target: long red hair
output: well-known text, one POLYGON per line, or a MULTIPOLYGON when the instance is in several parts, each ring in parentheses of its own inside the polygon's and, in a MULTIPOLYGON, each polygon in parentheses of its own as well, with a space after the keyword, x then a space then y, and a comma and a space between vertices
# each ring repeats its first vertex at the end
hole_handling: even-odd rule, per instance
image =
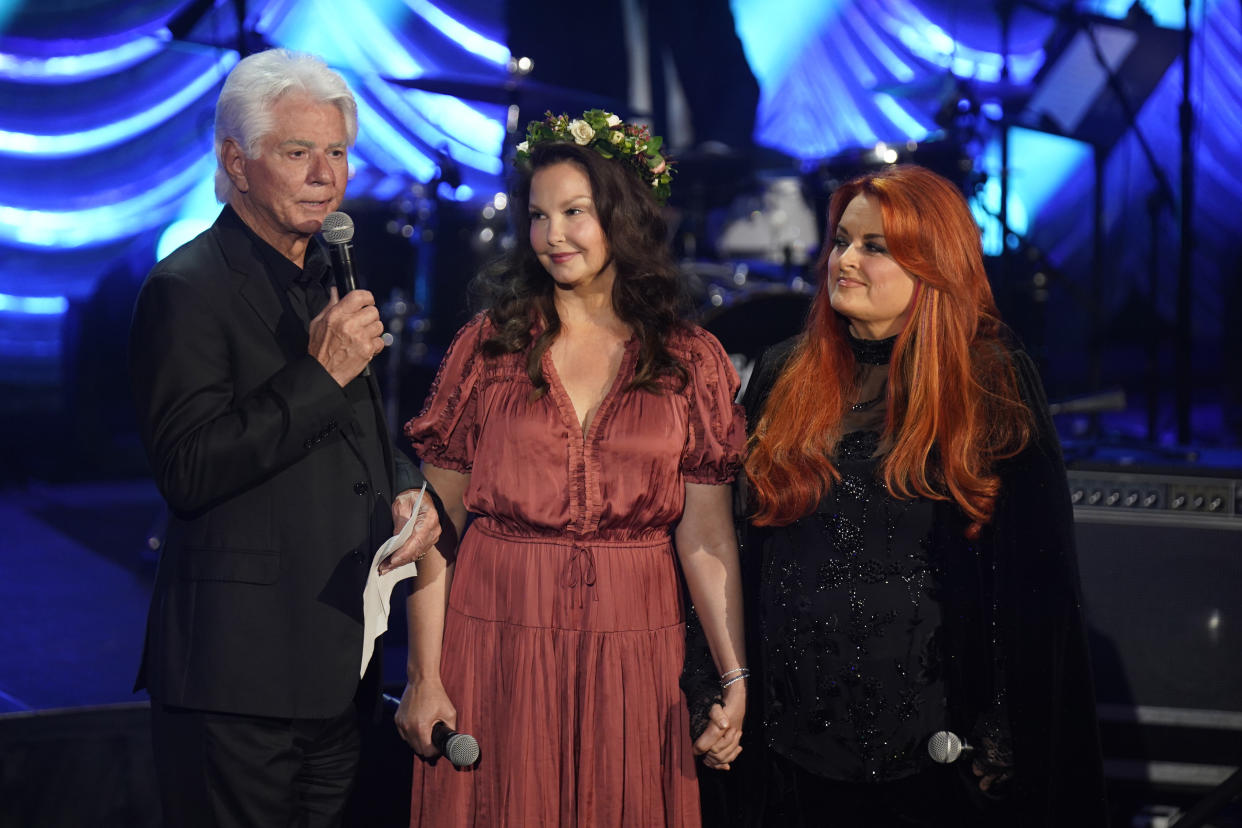
POLYGON ((826 243, 817 266, 819 288, 802 337, 767 398, 749 445, 746 470, 754 505, 753 521, 759 525, 786 525, 810 513, 841 476, 831 459, 847 408, 854 401, 856 364, 847 336, 848 320, 832 309, 827 274, 831 242, 846 206, 860 194, 880 207, 887 247, 894 261, 917 278, 909 318, 894 344, 887 387, 887 417, 883 436, 890 449, 882 461, 882 476, 890 492, 898 498, 923 497, 957 503, 969 520, 971 537, 990 519, 1000 487, 994 461, 1016 454, 1030 439, 1032 419, 1021 399, 998 313, 984 269, 979 230, 963 197, 950 182, 922 167, 901 164, 861 176, 839 187, 830 200, 826 243))

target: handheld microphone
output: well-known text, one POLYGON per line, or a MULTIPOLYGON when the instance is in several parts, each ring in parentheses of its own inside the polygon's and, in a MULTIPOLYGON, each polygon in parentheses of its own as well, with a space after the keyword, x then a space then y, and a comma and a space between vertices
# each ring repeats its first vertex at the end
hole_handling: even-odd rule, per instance
POLYGON ((433 725, 432 736, 433 745, 456 767, 469 767, 479 760, 480 750, 477 740, 468 734, 459 733, 451 729, 442 721, 438 721, 433 725))
MULTIPOLYGON (((357 288, 354 264, 352 255, 353 249, 352 241, 355 229, 353 220, 344 212, 336 211, 327 215, 324 220, 321 231, 324 240, 329 246, 334 272, 337 282, 338 291, 341 297, 357 288)), ((362 376, 371 376, 369 363, 362 371, 362 376)))
POLYGON ((975 750, 956 734, 951 731, 943 730, 934 733, 929 739, 927 749, 932 760, 941 764, 954 763, 962 754, 969 755, 975 750))

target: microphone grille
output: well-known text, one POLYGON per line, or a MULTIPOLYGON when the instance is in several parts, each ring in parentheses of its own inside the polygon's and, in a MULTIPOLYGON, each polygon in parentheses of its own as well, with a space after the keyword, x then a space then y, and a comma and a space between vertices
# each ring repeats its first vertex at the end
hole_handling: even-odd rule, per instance
POLYGON ((466 767, 472 765, 479 759, 480 753, 478 742, 473 736, 458 733, 449 738, 445 746, 446 747, 445 756, 455 767, 466 767))
POLYGON ((321 230, 324 240, 330 244, 344 244, 352 241, 354 234, 354 223, 350 216, 343 212, 338 211, 328 214, 325 218, 321 230))
POLYGON ((962 741, 958 735, 950 731, 941 730, 934 733, 928 741, 928 752, 933 761, 943 764, 955 762, 962 752, 962 741))

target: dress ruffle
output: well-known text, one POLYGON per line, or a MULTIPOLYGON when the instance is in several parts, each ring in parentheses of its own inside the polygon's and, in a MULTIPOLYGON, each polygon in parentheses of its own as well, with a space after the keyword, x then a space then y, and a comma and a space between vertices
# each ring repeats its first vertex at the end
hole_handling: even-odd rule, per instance
POLYGON ((728 484, 740 468, 744 429, 736 374, 718 341, 698 328, 677 330, 668 349, 688 369, 688 383, 656 392, 631 388, 638 347, 630 340, 615 381, 584 432, 547 353, 543 359, 549 392, 534 400, 523 353, 488 358, 480 352, 491 325, 482 315, 463 328, 448 351, 424 411, 404 429, 424 462, 471 475, 463 498, 474 519, 458 552, 446 623, 441 676, 458 712, 458 727, 479 739, 483 757, 473 770, 417 763, 411 824, 429 826, 698 826, 698 794, 686 704, 678 683, 684 658, 684 621, 672 528, 682 517, 687 483, 728 484))

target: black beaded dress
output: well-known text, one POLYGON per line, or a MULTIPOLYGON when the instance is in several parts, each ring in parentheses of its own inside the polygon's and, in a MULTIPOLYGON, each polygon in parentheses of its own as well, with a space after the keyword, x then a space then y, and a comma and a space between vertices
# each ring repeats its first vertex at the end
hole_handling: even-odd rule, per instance
POLYGON ((877 472, 887 448, 879 443, 885 417, 887 366, 895 338, 878 341, 851 339, 859 368, 859 399, 847 414, 835 461, 842 477, 811 515, 763 533, 758 623, 764 664, 765 728, 769 747, 816 775, 847 782, 882 782, 908 776, 927 764, 925 745, 928 735, 945 727, 945 696, 937 567, 931 541, 933 510, 929 500, 893 498, 877 472))
MULTIPOLYGON (((853 340, 858 392, 845 420, 834 460, 843 478, 812 513, 784 528, 740 523, 748 655, 753 671, 742 741, 744 750, 730 772, 700 771, 704 823, 713 825, 974 826, 993 828, 1099 828, 1107 823, 1101 757, 1074 542, 1073 515, 1059 444, 1034 363, 1016 342, 988 346, 986 357, 1008 360, 1034 424, 1031 441, 1018 455, 996 463, 1001 488, 991 520, 974 541, 965 536, 970 521, 953 502, 893 498, 876 472, 890 448, 882 442, 889 360, 894 341, 853 340), (980 796, 969 760, 937 766, 927 757, 927 739, 938 729, 951 730, 1014 771, 1000 795, 980 796)), ((752 431, 769 392, 798 344, 797 337, 769 348, 753 371, 743 402, 752 431)), ((703 706, 713 699, 710 657, 690 658, 698 646, 687 647, 686 694, 703 706)), ((739 492, 738 515, 748 510, 744 489, 739 492)))

